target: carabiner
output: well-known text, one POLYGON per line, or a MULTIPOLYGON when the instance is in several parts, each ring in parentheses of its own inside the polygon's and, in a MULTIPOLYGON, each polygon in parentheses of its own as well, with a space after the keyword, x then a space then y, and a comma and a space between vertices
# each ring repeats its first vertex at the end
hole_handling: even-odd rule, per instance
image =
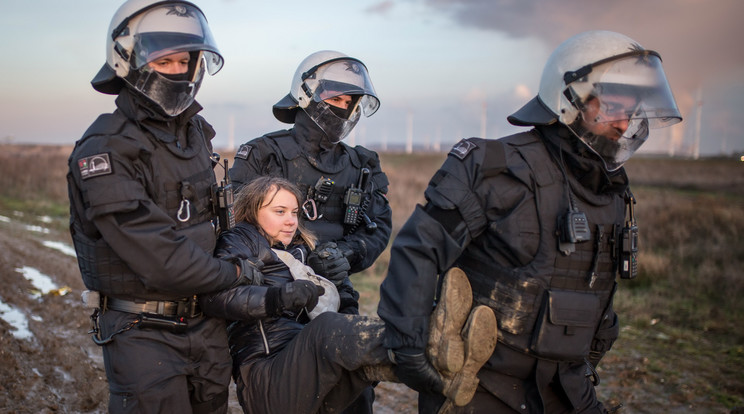
POLYGON ((316 204, 314 200, 314 199, 309 198, 307 199, 306 199, 302 206, 302 208, 303 212, 308 220, 312 221, 316 220, 321 217, 322 217, 322 215, 318 216, 317 212, 318 212, 316 204), (312 214, 309 213, 307 207, 308 203, 312 208, 312 214))
POLYGON ((179 207, 177 217, 180 222, 185 222, 189 221, 190 217, 190 203, 188 199, 184 198, 183 198, 179 207), (185 210, 185 217, 183 217, 184 213, 184 208, 185 210))

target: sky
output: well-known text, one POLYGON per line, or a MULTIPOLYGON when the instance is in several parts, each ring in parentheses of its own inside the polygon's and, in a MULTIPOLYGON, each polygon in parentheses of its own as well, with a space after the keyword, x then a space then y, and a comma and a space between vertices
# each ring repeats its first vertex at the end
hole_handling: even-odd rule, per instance
MULTIPOLYGON (((541 71, 552 50, 568 37, 587 30, 611 30, 625 34, 662 56, 664 68, 684 119, 678 126, 654 131, 641 151, 674 155, 744 154, 744 24, 744 0, 634 0, 612 1, 576 0, 323 0, 317 1, 195 0, 205 14, 226 64, 222 70, 204 81, 196 99, 206 108, 201 113, 216 129, 215 147, 230 147, 277 129, 292 127, 274 119, 270 107, 287 94, 297 65, 308 55, 319 50, 336 50, 364 61, 382 105, 375 115, 362 119, 345 142, 384 149, 398 148, 406 144, 444 150, 464 137, 479 136, 494 138, 525 130, 508 125, 505 118, 538 93, 541 71)), ((93 91, 90 81, 105 61, 105 43, 109 22, 121 2, 117 0, 35 1, 0 0, 0 75, 0 142, 72 145, 99 114, 114 111, 114 97, 93 91)))

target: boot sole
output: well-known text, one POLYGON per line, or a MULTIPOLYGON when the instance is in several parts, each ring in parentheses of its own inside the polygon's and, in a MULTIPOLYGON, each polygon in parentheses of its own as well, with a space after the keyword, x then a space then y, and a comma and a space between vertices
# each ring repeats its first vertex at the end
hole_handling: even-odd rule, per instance
POLYGON ((491 356, 496 346, 498 334, 497 320, 492 310, 488 306, 480 305, 473 309, 465 325, 463 333, 465 348, 465 360, 462 368, 445 386, 445 395, 457 406, 467 405, 472 399, 476 391, 479 381, 476 374, 491 356))
POLYGON ((445 374, 454 373, 462 369, 465 359, 465 345, 461 333, 470 312, 472 304, 472 289, 465 273, 460 268, 452 268, 446 272, 444 277, 441 296, 430 318, 429 340, 427 348, 427 352, 429 359, 437 370, 445 374))

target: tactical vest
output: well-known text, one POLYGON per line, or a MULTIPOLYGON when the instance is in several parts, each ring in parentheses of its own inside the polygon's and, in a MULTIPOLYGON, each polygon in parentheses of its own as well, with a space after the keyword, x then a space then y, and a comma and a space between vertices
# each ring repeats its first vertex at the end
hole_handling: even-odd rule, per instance
MULTIPOLYGON (((363 167, 369 167, 371 174, 377 167, 373 152, 359 146, 353 148, 343 143, 339 143, 348 155, 352 168, 344 168, 334 173, 324 173, 320 167, 311 163, 303 154, 288 130, 283 130, 266 134, 264 139, 255 140, 259 152, 264 162, 268 164, 268 155, 272 153, 282 155, 277 158, 279 162, 281 171, 268 171, 268 173, 284 177, 295 183, 302 193, 304 199, 313 199, 317 208, 317 220, 305 220, 305 225, 322 240, 338 240, 355 230, 352 226, 344 225, 343 221, 346 208, 344 203, 344 199, 347 189, 351 186, 357 186, 359 182, 360 172, 363 167), (318 201, 317 197, 313 197, 314 188, 320 176, 331 179, 334 183, 327 201, 323 202, 318 201)), ((365 190, 365 198, 368 203, 371 198, 371 193, 376 189, 382 188, 388 185, 386 177, 383 172, 369 176, 371 181, 365 190)))
POLYGON ((592 339, 611 302, 616 286, 618 235, 623 224, 625 204, 622 194, 602 196, 582 194, 579 183, 571 183, 571 191, 575 207, 585 213, 592 240, 573 244, 574 251, 567 255, 558 250, 562 222, 569 207, 569 197, 564 176, 535 132, 528 132, 488 142, 486 151, 494 150, 511 152, 504 158, 510 162, 505 168, 532 189, 534 206, 539 222, 539 234, 524 234, 519 237, 532 237, 537 243, 537 251, 530 263, 516 268, 497 264, 488 254, 492 233, 500 230, 497 223, 490 222, 487 229, 471 242, 484 248, 468 248, 455 264, 469 274, 476 302, 490 306, 497 315, 500 342, 518 351, 541 358, 558 361, 580 361, 588 354, 592 339))
MULTIPOLYGON (((216 239, 212 198, 216 182, 208 148, 208 139, 198 117, 189 121, 187 147, 184 151, 176 150, 173 145, 159 141, 151 134, 136 126, 117 111, 113 114, 105 114, 100 116, 77 143, 70 157, 70 165, 72 169, 79 155, 77 150, 91 139, 105 140, 106 150, 115 152, 117 157, 128 158, 149 198, 172 219, 176 232, 194 241, 211 255, 216 239)), ((124 178, 115 200, 102 200, 98 196, 93 206, 90 199, 94 196, 81 190, 74 175, 70 172, 67 176, 71 207, 70 228, 84 284, 89 289, 98 291, 105 295, 125 299, 152 299, 163 300, 180 299, 146 289, 137 276, 100 235, 92 222, 86 219, 86 211, 92 207, 101 209, 108 201, 113 204, 128 199, 135 200, 143 196, 129 189, 124 178)))

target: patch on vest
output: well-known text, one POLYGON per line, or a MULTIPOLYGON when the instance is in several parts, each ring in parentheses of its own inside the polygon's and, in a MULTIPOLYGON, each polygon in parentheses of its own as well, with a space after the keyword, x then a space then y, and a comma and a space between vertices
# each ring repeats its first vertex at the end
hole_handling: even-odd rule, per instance
POLYGON ((103 153, 79 159, 77 160, 82 179, 86 179, 98 176, 112 174, 112 168, 110 160, 109 153, 103 153))
POLYGON ((462 160, 473 150, 478 146, 471 142, 466 139, 462 139, 461 141, 454 145, 449 154, 454 156, 462 160))
POLYGON ((235 155, 235 158, 239 158, 247 160, 249 154, 252 148, 252 146, 245 144, 244 144, 239 147, 239 149, 235 155))

